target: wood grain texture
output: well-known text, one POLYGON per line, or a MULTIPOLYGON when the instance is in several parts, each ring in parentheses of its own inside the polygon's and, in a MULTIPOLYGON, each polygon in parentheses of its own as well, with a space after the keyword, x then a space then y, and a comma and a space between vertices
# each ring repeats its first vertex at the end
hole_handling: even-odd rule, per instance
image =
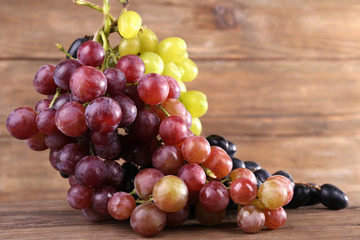
MULTIPOLYGON (((288 220, 284 228, 274 231, 265 230, 255 235, 243 234, 234 223, 234 215, 229 215, 221 226, 214 228, 201 227, 195 220, 191 220, 180 228, 168 228, 156 238, 167 239, 211 238, 246 239, 359 239, 360 190, 360 63, 359 1, 353 0, 342 1, 334 0, 321 1, 311 0, 204 0, 192 1, 170 0, 153 0, 149 1, 131 0, 130 9, 140 12, 144 24, 155 31, 160 39, 171 36, 183 37, 188 44, 189 56, 195 60, 199 68, 199 76, 194 82, 187 84, 189 90, 201 90, 207 95, 209 102, 209 111, 202 119, 204 136, 215 133, 223 135, 238 146, 237 157, 243 160, 256 161, 271 172, 282 169, 291 173, 297 182, 333 183, 349 194, 350 206, 342 211, 328 211, 319 205, 312 207, 288 211, 288 220)), ((133 232, 127 222, 110 221, 96 224, 86 222, 78 211, 71 209, 66 202, 67 182, 49 164, 48 151, 34 152, 27 148, 25 142, 13 139, 8 134, 4 123, 11 110, 19 106, 34 107, 37 101, 44 98, 32 88, 32 80, 37 70, 44 64, 56 64, 65 56, 54 47, 53 43, 61 43, 67 48, 75 38, 85 34, 92 34, 101 24, 101 15, 93 10, 73 4, 71 0, 22 0, 10 1, 0 0, 0 149, 0 239, 125 239, 141 238, 133 232)), ((113 16, 121 11, 115 0, 111 0, 113 16)))

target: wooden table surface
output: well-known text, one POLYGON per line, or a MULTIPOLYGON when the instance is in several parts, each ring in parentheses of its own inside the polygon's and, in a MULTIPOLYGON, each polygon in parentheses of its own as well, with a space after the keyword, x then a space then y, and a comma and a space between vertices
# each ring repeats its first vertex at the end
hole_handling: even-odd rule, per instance
MULTIPOLYGON (((202 118, 204 135, 219 134, 236 143, 238 150, 237 157, 246 161, 256 161, 271 172, 282 169, 291 173, 297 182, 333 183, 342 189, 349 195, 349 208, 338 211, 327 210, 320 205, 288 211, 288 220, 284 227, 274 231, 264 230, 255 235, 242 233, 234 222, 235 214, 230 214, 220 226, 212 228, 201 227, 195 220, 191 220, 182 227, 165 229, 157 238, 233 239, 237 238, 248 239, 360 239, 360 13, 360 2, 353 0, 340 1, 336 0, 319 1, 313 0, 202 0, 192 1, 170 0, 131 1, 130 9, 139 12, 145 25, 154 30, 160 39, 172 36, 182 37, 187 42, 189 55, 199 66, 199 77, 188 85, 188 89, 201 90, 208 96, 209 112, 202 118)), ((94 224, 85 221, 80 212, 70 208, 66 200, 68 184, 49 164, 48 151, 34 152, 27 148, 25 142, 11 138, 6 130, 5 121, 11 110, 20 106, 34 107, 35 103, 43 97, 36 93, 32 86, 33 77, 40 66, 50 63, 57 64, 65 56, 54 47, 54 43, 61 43, 67 48, 74 39, 85 34, 93 34, 101 24, 101 15, 93 10, 73 4, 71 0, 18 0, 10 1, 0 0, 0 189, 0 239, 131 239, 140 238, 131 229, 128 223, 112 221, 94 224)), ((111 1, 113 15, 118 15, 121 9, 115 1, 111 1)))

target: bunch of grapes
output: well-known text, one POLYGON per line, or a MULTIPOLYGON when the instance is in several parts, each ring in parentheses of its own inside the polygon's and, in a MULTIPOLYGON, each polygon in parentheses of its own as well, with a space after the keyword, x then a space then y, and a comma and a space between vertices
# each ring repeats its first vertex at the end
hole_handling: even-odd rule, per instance
POLYGON ((220 223, 229 209, 238 209, 237 222, 240 228, 246 232, 254 233, 264 228, 275 229, 282 226, 286 220, 286 213, 282 206, 301 206, 297 201, 305 195, 303 186, 308 187, 309 196, 312 189, 317 189, 318 202, 330 202, 329 208, 339 209, 347 206, 347 196, 335 186, 295 185, 290 175, 282 171, 271 175, 254 162, 244 162, 234 157, 237 146, 216 134, 205 138, 201 136, 201 123, 199 118, 207 112, 208 106, 206 97, 201 91, 187 91, 184 82, 191 82, 197 77, 198 67, 188 56, 185 40, 177 37, 166 38, 159 42, 155 33, 142 25, 141 17, 135 11, 128 11, 126 1, 121 15, 115 20, 109 12, 109 2, 105 0, 103 8, 85 1, 77 0, 77 4, 86 5, 104 13, 104 26, 93 36, 85 36, 74 41, 68 51, 57 45, 68 57, 56 65, 43 65, 36 73, 33 84, 36 91, 46 96, 36 104, 35 109, 20 107, 11 112, 6 121, 7 130, 14 138, 25 140, 28 146, 35 151, 50 149, 49 157, 50 163, 64 177, 69 179, 70 188, 67 194, 67 200, 70 206, 81 211, 89 221, 102 221, 111 217, 120 220, 130 219, 130 224, 134 231, 143 236, 155 236, 166 226, 178 226, 185 222, 193 211, 197 219, 206 226, 213 226, 220 223), (111 47, 108 38, 113 32, 123 37, 116 47, 111 47))

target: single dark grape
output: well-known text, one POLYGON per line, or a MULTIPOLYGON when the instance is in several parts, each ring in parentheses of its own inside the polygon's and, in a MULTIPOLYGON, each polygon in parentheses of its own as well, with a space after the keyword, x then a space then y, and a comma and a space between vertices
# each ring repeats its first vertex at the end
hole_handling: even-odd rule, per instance
POLYGON ((233 164, 233 168, 232 170, 239 168, 246 168, 246 167, 245 163, 241 160, 237 158, 232 157, 231 159, 232 159, 233 164))
POLYGON ((207 137, 206 138, 209 142, 211 146, 216 146, 220 147, 226 151, 228 150, 228 142, 224 137, 217 135, 211 135, 207 137))
POLYGON ((314 205, 320 203, 321 199, 321 189, 320 185, 311 183, 306 184, 309 186, 310 192, 310 198, 306 205, 314 205))
POLYGON ((262 168, 257 162, 251 161, 244 161, 246 168, 254 172, 255 171, 256 171, 262 168))
MULTIPOLYGON (((79 38, 78 38, 75 40, 74 41, 69 48, 67 52, 74 58, 77 58, 77 55, 78 49, 82 43, 83 43, 91 39, 91 37, 87 36, 79 38)), ((66 58, 69 59, 68 55, 66 58)))
POLYGON ((309 201, 310 197, 310 189, 307 185, 300 183, 296 183, 295 185, 293 198, 292 199, 287 205, 284 206, 287 208, 297 208, 301 206, 303 206, 309 201))
POLYGON ((228 142, 228 147, 226 152, 227 152, 230 157, 232 157, 236 154, 237 150, 236 146, 233 142, 229 141, 228 142))
POLYGON ((337 187, 331 184, 325 184, 321 186, 321 203, 325 206, 329 208, 329 209, 336 210, 344 208, 348 206, 348 198, 346 194, 341 190, 337 187))
POLYGON ((266 179, 270 177, 271 175, 267 170, 263 169, 258 169, 260 170, 256 170, 254 173, 258 180, 261 181, 262 184, 266 179))

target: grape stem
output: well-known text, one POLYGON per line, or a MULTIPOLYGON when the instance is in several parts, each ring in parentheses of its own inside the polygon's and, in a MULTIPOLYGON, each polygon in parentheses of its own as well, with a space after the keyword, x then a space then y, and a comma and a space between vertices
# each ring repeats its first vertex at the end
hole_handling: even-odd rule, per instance
POLYGON ((161 105, 157 105, 157 107, 165 113, 166 117, 172 116, 165 110, 165 108, 161 105))
POLYGON ((231 181, 231 178, 227 177, 226 177, 220 181, 222 182, 220 183, 225 183, 231 181))
POLYGON ((55 46, 61 51, 68 57, 71 59, 76 59, 72 57, 64 48, 61 44, 56 43, 55 46))
POLYGON ((57 88, 56 92, 48 108, 52 108, 53 105, 56 99, 60 96, 61 88, 57 88))
MULTIPOLYGON (((89 7, 98 11, 102 13, 104 13, 104 9, 101 7, 88 1, 82 0, 73 0, 74 3, 78 5, 88 6, 89 7)), ((115 21, 113 17, 112 18, 111 14, 107 13, 108 16, 113 23, 115 21)))
POLYGON ((131 195, 136 195, 137 194, 135 188, 130 192, 128 193, 131 195))

